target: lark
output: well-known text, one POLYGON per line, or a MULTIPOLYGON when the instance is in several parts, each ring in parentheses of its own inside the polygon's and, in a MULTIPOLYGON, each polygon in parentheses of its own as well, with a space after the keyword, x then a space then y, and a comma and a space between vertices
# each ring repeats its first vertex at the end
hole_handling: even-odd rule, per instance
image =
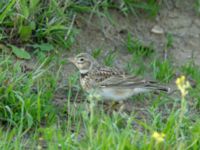
POLYGON ((88 93, 92 93, 93 92, 98 95, 104 100, 111 100, 118 101, 125 100, 132 96, 137 94, 142 93, 153 91, 160 91, 169 92, 169 88, 165 86, 163 86, 154 81, 142 79, 136 76, 127 75, 122 71, 121 71, 117 68, 104 66, 97 62, 90 54, 86 53, 80 53, 74 57, 68 58, 70 62, 72 62, 78 69, 80 73, 80 83, 84 91, 88 93))

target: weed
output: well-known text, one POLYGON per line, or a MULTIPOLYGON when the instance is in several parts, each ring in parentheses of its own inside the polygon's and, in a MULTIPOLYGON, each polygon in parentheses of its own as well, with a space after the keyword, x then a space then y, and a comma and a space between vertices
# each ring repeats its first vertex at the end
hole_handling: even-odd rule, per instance
POLYGON ((142 1, 141 3, 141 1, 133 0, 123 0, 121 3, 120 7, 121 11, 125 13, 125 14, 130 11, 131 12, 138 15, 139 13, 143 12, 149 15, 150 16, 156 16, 158 14, 159 10, 159 3, 155 0, 142 1))
POLYGON ((96 49, 92 51, 92 55, 95 59, 99 57, 101 55, 102 51, 101 49, 96 49))
POLYGON ((131 59, 129 60, 127 65, 127 69, 129 73, 133 73, 135 75, 144 75, 146 69, 147 70, 148 68, 148 64, 147 66, 145 61, 144 63, 144 59, 148 59, 148 58, 152 59, 152 55, 154 51, 154 50, 151 45, 149 46, 144 46, 138 39, 134 39, 129 35, 128 34, 127 44, 126 44, 128 52, 130 52, 132 55, 131 59))
POLYGON ((162 61, 162 62, 158 60, 153 61, 152 63, 154 78, 160 80, 164 82, 168 82, 172 79, 174 72, 173 67, 172 69, 172 64, 167 60, 162 61))
POLYGON ((105 57, 104 62, 104 64, 107 66, 112 66, 115 58, 116 58, 116 54, 114 53, 110 53, 105 57))
POLYGON ((23 126, 22 128, 26 128, 30 129, 31 127, 36 126, 41 123, 42 118, 45 118, 45 115, 52 112, 53 106, 49 105, 49 100, 53 97, 52 93, 54 89, 55 85, 54 79, 50 76, 44 78, 48 69, 42 69, 45 62, 40 65, 34 72, 30 72, 25 74, 21 71, 20 62, 18 62, 13 66, 11 62, 12 58, 8 57, 5 58, 1 57, 2 61, 1 66, 0 64, 1 70, 1 85, 0 89, 1 95, 1 113, 0 115, 4 123, 9 124, 16 126, 19 124, 23 126), (46 109, 44 110, 44 106, 46 109))
POLYGON ((172 34, 168 33, 167 36, 166 48, 171 48, 173 46, 173 42, 174 40, 172 34))
POLYGON ((199 13, 200 15, 200 0, 195 0, 194 7, 194 8, 198 15, 199 13))
MULTIPOLYGON (((14 44, 20 44, 23 42, 29 42, 29 43, 42 41, 46 42, 46 41, 59 44, 65 47, 69 45, 68 39, 65 41, 60 39, 65 39, 65 36, 71 35, 72 31, 67 26, 69 18, 65 13, 65 9, 67 8, 67 2, 62 6, 62 4, 56 0, 51 1, 46 8, 46 2, 41 2, 37 0, 33 1, 25 0, 19 1, 13 0, 11 1, 4 2, 5 7, 1 10, 2 12, 0 19, 0 24, 2 29, 7 32, 3 34, 4 39, 14 44)), ((3 2, 0 2, 2 6, 3 2)))
POLYGON ((137 39, 132 38, 130 34, 128 34, 127 40, 126 44, 128 52, 133 53, 139 56, 145 56, 147 57, 154 52, 153 46, 151 45, 147 46, 143 46, 145 45, 143 44, 137 39))

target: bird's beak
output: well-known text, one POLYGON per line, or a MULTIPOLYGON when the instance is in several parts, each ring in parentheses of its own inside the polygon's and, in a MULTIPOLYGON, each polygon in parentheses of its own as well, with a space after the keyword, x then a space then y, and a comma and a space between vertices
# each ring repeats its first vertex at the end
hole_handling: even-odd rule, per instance
POLYGON ((73 57, 69 57, 68 60, 69 62, 74 63, 75 61, 73 57))

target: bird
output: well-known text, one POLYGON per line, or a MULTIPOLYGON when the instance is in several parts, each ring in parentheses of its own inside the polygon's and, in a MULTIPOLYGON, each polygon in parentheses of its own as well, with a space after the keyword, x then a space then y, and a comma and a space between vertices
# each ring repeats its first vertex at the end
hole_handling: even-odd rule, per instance
POLYGON ((125 100, 131 97, 140 93, 144 93, 152 91, 160 91, 169 92, 170 88, 162 85, 154 81, 143 79, 139 77, 126 74, 125 72, 121 70, 116 67, 110 67, 101 65, 96 59, 89 54, 87 53, 79 53, 79 54, 73 57, 68 58, 69 62, 70 62, 75 65, 78 69, 80 73, 80 83, 84 91, 90 94, 90 93, 94 93, 100 96, 102 100, 106 100, 120 101, 125 100))

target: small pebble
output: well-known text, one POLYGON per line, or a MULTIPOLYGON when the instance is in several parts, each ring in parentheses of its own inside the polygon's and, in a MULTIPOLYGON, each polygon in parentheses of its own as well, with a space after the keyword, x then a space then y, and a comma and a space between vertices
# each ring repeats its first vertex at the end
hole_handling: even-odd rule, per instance
POLYGON ((155 25, 151 30, 152 33, 159 34, 164 34, 164 32, 163 28, 157 25, 155 25))

